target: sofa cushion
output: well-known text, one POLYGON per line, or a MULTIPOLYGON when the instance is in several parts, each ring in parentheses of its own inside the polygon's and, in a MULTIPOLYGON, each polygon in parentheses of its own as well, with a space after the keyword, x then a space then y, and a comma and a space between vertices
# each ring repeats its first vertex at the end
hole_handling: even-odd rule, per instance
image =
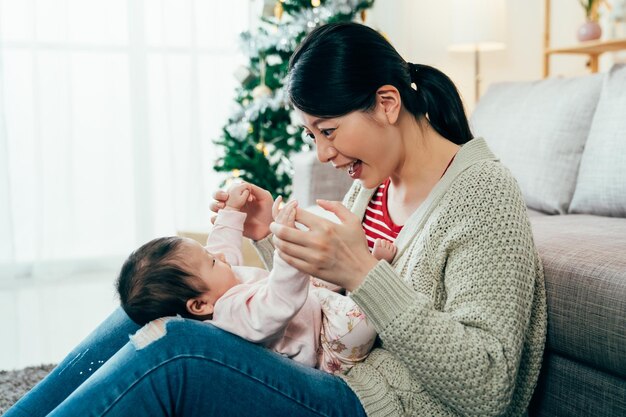
POLYGON ((472 127, 475 135, 484 137, 492 150, 511 171, 518 181, 527 204, 531 208, 548 213, 567 213, 573 194, 581 156, 601 90, 602 74, 598 75, 564 79, 553 79, 531 82, 502 83, 491 86, 479 102, 472 116, 472 127))
POLYGON ((620 217, 626 217, 626 65, 615 65, 605 78, 597 108, 592 123, 589 136, 582 157, 578 179, 571 206, 570 211, 574 213, 586 213, 620 217))
POLYGON ((623 417, 626 413, 626 380, 556 354, 548 353, 544 359, 540 379, 529 408, 529 415, 535 417, 567 416, 572 417, 623 417))
POLYGON ((536 245, 544 265, 548 310, 548 347, 553 351, 626 378, 626 219, 585 215, 567 215, 563 216, 537 216, 531 218, 536 245))

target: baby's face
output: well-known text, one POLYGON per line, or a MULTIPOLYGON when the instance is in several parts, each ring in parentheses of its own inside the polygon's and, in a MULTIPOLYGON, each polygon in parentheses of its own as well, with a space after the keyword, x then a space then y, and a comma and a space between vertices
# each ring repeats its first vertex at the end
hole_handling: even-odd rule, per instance
POLYGON ((231 267, 225 260, 224 254, 218 253, 210 253, 200 244, 194 240, 185 238, 182 245, 182 251, 185 264, 185 268, 188 272, 201 279, 208 290, 207 292, 213 305, 221 297, 231 288, 236 285, 240 284, 231 267))

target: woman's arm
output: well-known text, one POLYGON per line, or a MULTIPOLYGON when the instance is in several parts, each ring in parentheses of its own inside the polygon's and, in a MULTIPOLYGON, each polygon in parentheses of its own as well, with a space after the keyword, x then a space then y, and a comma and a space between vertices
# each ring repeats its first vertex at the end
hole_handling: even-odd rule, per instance
MULTIPOLYGON (((435 309, 432 299, 415 291, 410 284, 410 276, 402 277, 385 262, 380 262, 368 275, 363 283, 351 296, 375 325, 385 349, 397 356, 430 393, 456 409, 462 414, 501 413, 507 408, 516 385, 524 342, 532 308, 535 282, 540 267, 523 203, 519 195, 512 195, 508 187, 496 183, 507 179, 496 179, 473 197, 473 202, 465 206, 454 204, 458 199, 452 197, 449 209, 442 216, 461 218, 437 250, 429 252, 427 256, 447 256, 440 273, 444 277, 434 276, 432 280, 442 282, 445 287, 440 290, 446 296, 443 308, 435 309)), ((443 233, 440 227, 432 233, 443 233)))
POLYGON ((393 353, 430 393, 464 414, 483 413, 486 406, 496 415, 506 409, 514 389, 522 353, 522 348, 532 306, 538 262, 524 205, 513 179, 508 176, 494 176, 471 188, 459 187, 447 195, 448 205, 437 210, 439 218, 456 218, 453 231, 450 226, 437 228, 433 233, 446 233, 439 248, 426 247, 428 255, 445 257, 441 271, 419 269, 418 264, 401 275, 386 262, 375 262, 372 267, 356 267, 351 257, 362 260, 357 241, 341 240, 346 230, 359 226, 325 224, 322 220, 309 219, 310 235, 301 235, 274 225, 275 241, 283 259, 300 269, 314 275, 321 271, 323 279, 342 285, 354 292, 350 295, 374 324, 385 349, 393 353), (445 299, 443 308, 435 309, 432 299, 413 288, 415 274, 435 274, 429 278, 445 287, 438 290, 445 299))

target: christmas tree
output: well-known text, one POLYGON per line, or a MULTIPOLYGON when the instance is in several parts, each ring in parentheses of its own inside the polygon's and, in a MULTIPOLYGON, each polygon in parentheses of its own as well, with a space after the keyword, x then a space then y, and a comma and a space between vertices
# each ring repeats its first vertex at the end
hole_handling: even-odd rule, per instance
POLYGON ((213 168, 217 171, 230 173, 227 181, 237 178, 253 183, 271 192, 275 198, 280 195, 287 199, 291 192, 291 179, 293 170, 289 158, 292 153, 308 148, 302 137, 302 130, 293 122, 286 92, 286 81, 289 58, 299 43, 310 31, 323 24, 340 21, 353 21, 358 17, 365 21, 365 10, 373 5, 374 0, 265 0, 261 26, 254 33, 244 32, 241 36, 243 49, 249 58, 249 64, 238 69, 235 75, 241 83, 236 92, 236 110, 222 130, 222 136, 214 142, 224 151, 213 168))

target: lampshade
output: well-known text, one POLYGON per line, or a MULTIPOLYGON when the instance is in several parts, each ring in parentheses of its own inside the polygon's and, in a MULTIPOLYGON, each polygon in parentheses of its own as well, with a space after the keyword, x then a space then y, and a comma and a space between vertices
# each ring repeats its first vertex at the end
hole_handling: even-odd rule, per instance
POLYGON ((452 27, 451 34, 451 43, 448 50, 459 52, 482 50, 480 51, 503 49, 505 45, 505 25, 506 15, 505 0, 451 0, 452 27))

